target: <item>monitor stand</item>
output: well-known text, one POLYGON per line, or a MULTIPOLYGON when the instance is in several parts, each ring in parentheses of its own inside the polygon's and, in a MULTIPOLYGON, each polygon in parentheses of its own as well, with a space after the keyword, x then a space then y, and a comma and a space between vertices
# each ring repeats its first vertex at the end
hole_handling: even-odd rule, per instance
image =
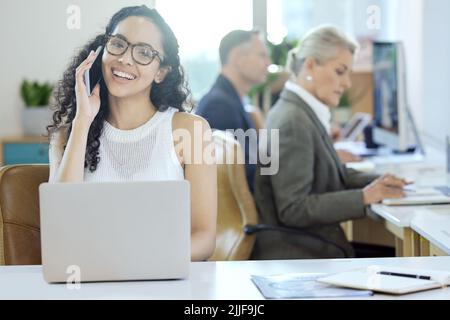
POLYGON ((418 148, 416 147, 411 147, 406 150, 392 150, 392 153, 398 155, 402 155, 415 154, 418 150, 418 148))
POLYGON ((414 135, 414 138, 417 145, 409 148, 405 150, 390 150, 382 146, 384 145, 374 141, 373 134, 373 125, 367 126, 364 130, 364 139, 366 146, 367 150, 372 150, 375 152, 370 152, 370 157, 379 155, 380 154, 386 155, 390 153, 390 154, 395 155, 409 155, 419 153, 425 156, 425 150, 422 143, 420 136, 418 132, 417 127, 409 107, 408 105, 406 108, 407 119, 409 127, 411 128, 414 135), (385 150, 382 152, 378 152, 379 150, 384 148, 385 150))

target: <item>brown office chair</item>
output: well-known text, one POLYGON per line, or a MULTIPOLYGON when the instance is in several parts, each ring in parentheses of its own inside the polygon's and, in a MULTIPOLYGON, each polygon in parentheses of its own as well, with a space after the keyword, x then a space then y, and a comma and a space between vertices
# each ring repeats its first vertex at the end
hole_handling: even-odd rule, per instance
POLYGON ((214 261, 223 260, 245 260, 249 258, 255 241, 255 236, 245 234, 244 227, 248 224, 253 225, 257 223, 257 213, 255 204, 252 195, 249 190, 245 172, 244 158, 243 151, 239 143, 234 138, 234 136, 223 131, 214 131, 213 136, 216 149, 217 169, 218 191, 218 208, 217 225, 216 248, 210 260, 214 261), (241 164, 237 164, 239 159, 241 164))
POLYGON ((15 165, 0 168, 0 265, 37 265, 41 263, 40 225, 38 188, 41 183, 48 181, 49 173, 49 169, 48 165, 15 165))

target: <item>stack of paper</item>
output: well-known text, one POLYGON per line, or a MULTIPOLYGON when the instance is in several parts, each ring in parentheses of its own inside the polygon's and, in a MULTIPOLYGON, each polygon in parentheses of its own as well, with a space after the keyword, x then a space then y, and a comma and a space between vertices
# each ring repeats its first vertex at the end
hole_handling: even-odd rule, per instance
POLYGON ((272 299, 318 298, 358 297, 371 296, 374 292, 365 290, 364 291, 358 290, 338 288, 333 286, 317 282, 318 278, 326 276, 327 274, 305 273, 301 274, 291 274, 268 276, 252 276, 252 280, 266 299, 272 299))

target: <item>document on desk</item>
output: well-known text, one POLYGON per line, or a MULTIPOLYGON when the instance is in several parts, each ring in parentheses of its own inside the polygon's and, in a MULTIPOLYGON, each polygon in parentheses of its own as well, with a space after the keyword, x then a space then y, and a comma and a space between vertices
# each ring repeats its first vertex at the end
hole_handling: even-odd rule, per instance
POLYGON ((347 169, 351 169, 362 172, 367 173, 371 173, 375 171, 375 165, 373 162, 369 161, 365 160, 367 161, 356 162, 346 163, 345 165, 347 169))
POLYGON ((290 299, 313 298, 329 298, 352 297, 360 297, 371 296, 374 292, 367 290, 359 290, 343 288, 339 288, 334 286, 318 282, 316 279, 327 276, 327 274, 319 273, 291 273, 293 274, 288 274, 268 276, 252 276, 251 279, 266 299, 290 299))
POLYGON ((393 267, 372 265, 366 268, 357 269, 328 276, 318 279, 319 282, 339 287, 368 290, 398 295, 438 288, 450 285, 450 272, 393 267))

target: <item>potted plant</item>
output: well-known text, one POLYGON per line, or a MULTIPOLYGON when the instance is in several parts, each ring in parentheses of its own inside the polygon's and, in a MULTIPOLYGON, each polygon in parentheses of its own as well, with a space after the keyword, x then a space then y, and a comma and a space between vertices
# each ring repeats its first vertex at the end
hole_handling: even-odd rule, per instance
POLYGON ((350 119, 352 114, 352 107, 351 109, 352 102, 348 91, 346 91, 342 96, 340 101, 337 107, 332 109, 332 117, 333 121, 341 125, 343 125, 347 123, 350 119))
POLYGON ((49 107, 50 98, 54 87, 48 83, 31 82, 27 80, 23 80, 20 90, 20 94, 25 105, 22 114, 22 121, 24 134, 29 135, 41 135, 46 133, 46 126, 50 123, 51 117, 51 111, 49 107))

